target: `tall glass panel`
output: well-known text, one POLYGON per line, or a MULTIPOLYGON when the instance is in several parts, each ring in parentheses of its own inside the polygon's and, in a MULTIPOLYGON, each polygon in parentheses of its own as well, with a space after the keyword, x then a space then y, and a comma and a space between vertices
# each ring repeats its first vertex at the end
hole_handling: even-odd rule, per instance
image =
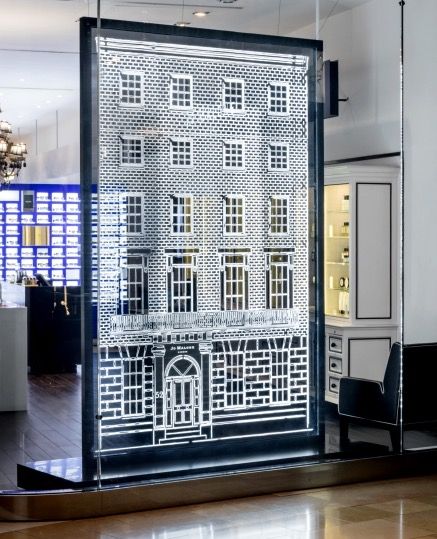
POLYGON ((406 451, 436 448, 437 444, 437 416, 434 396, 435 360, 437 334, 436 329, 436 292, 435 274, 437 263, 435 251, 425 239, 434 237, 437 225, 433 201, 435 197, 435 173, 436 161, 432 134, 436 118, 434 99, 437 83, 434 71, 430 67, 436 61, 432 39, 432 30, 437 20, 437 6, 432 1, 426 0, 417 5, 410 1, 403 2, 403 102, 404 214, 404 256, 403 275, 404 303, 403 307, 404 327, 403 402, 404 446, 406 451))
POLYGON ((317 81, 321 57, 318 42, 118 22, 102 20, 97 30, 98 60, 99 161, 98 165, 99 329, 100 368, 98 374, 100 450, 103 480, 111 479, 122 466, 123 474, 157 478, 240 468, 312 455, 322 439, 318 423, 319 368, 317 360, 321 330, 319 299, 315 290, 317 205, 316 180, 321 174, 321 98, 317 81))

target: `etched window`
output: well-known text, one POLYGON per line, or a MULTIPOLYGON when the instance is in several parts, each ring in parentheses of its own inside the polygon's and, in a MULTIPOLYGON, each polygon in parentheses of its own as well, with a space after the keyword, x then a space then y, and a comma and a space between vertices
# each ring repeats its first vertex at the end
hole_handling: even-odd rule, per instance
POLYGON ((245 200, 243 196, 235 195, 229 195, 224 197, 223 220, 223 234, 227 236, 240 235, 245 234, 245 200))
POLYGON ((248 264, 247 255, 243 254, 227 254, 222 256, 221 284, 222 298, 222 310, 230 311, 239 310, 244 310, 248 309, 248 264))
POLYGON ((223 110, 226 112, 244 112, 244 81, 240 79, 224 79, 223 84, 223 110))
POLYGON ((131 236, 139 235, 143 234, 143 217, 144 213, 143 206, 143 195, 139 193, 127 193, 120 196, 120 212, 121 224, 126 226, 126 235, 131 236))
POLYGON ((142 107, 144 103, 143 98, 143 72, 124 70, 120 72, 119 85, 119 93, 120 105, 128 107, 142 107))
POLYGON ((289 151, 288 144, 282 143, 269 143, 269 170, 274 171, 287 171, 289 168, 289 151))
POLYGON ((193 163, 193 148, 192 139, 188 138, 172 138, 170 141, 170 166, 176 168, 187 168, 192 167, 193 163))
POLYGON ((148 308, 147 303, 148 294, 147 287, 147 260, 144 256, 138 255, 128 255, 124 263, 122 263, 122 277, 121 296, 122 314, 145 314, 148 308))
POLYGON ((288 404, 290 399, 289 394, 289 370, 288 351, 278 351, 272 352, 271 363, 271 404, 288 404))
POLYGON ((190 195, 178 195, 171 196, 171 225, 173 234, 193 234, 193 197, 190 195))
POLYGON ((192 101, 192 94, 193 84, 191 75, 181 74, 173 74, 170 78, 170 108, 177 110, 187 110, 192 109, 193 104, 192 101))
POLYGON ((143 148, 144 143, 143 138, 139 137, 127 136, 120 136, 120 164, 123 166, 139 167, 144 165, 143 148))
POLYGON ((244 354, 241 352, 230 352, 225 354, 225 376, 226 386, 225 399, 226 397, 225 406, 227 408, 240 408, 245 406, 245 390, 244 367, 244 354))
POLYGON ((289 230, 289 201, 288 197, 284 196, 272 196, 270 199, 270 217, 269 228, 270 234, 275 235, 284 235, 288 234, 289 230))
POLYGON ((123 417, 141 416, 144 415, 144 362, 143 358, 129 358, 123 360, 123 377, 122 375, 123 383, 122 393, 123 397, 123 417))
POLYGON ((226 170, 243 169, 245 165, 245 146, 243 141, 237 140, 231 141, 224 141, 223 146, 223 168, 226 170))
POLYGON ((197 312, 197 299, 196 295, 197 281, 196 276, 197 272, 196 263, 196 257, 193 255, 182 254, 169 256, 168 271, 168 308, 169 312, 178 313, 197 312))
POLYGON ((269 99, 268 106, 269 114, 274 115, 283 116, 289 114, 289 87, 288 83, 284 82, 271 82, 269 85, 269 99))
POLYGON ((274 309, 285 309, 292 308, 292 301, 293 297, 292 290, 292 284, 293 270, 292 266, 291 255, 287 254, 269 254, 267 257, 267 274, 266 278, 267 284, 267 308, 274 309))

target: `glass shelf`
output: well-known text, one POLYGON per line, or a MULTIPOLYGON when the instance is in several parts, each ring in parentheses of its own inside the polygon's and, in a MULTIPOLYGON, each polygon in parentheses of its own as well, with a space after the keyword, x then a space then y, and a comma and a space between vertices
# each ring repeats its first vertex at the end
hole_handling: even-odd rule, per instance
POLYGON ((338 286, 340 282, 349 281, 350 273, 350 259, 343 260, 343 254, 350 253, 350 214, 347 201, 350 194, 349 184, 325 185, 325 261, 324 265, 325 273, 325 315, 343 318, 349 318, 350 302, 350 289, 338 286))

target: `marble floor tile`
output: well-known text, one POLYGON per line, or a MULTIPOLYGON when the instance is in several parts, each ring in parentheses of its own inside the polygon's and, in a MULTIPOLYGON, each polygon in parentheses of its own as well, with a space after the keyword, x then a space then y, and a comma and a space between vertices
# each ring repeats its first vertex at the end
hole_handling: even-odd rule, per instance
POLYGON ((285 539, 437 539, 437 476, 339 486, 330 488, 284 493, 159 510, 66 522, 32 523, 0 523, 0 539, 285 539))

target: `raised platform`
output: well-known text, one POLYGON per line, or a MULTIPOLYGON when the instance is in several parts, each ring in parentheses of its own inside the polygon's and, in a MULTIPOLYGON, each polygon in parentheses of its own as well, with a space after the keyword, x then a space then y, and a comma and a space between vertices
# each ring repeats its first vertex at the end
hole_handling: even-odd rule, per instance
POLYGON ((18 487, 29 490, 72 489, 95 488, 99 485, 106 486, 149 482, 179 480, 207 475, 216 475, 266 469, 281 466, 303 466, 345 458, 362 458, 389 455, 389 449, 384 446, 360 442, 349 444, 344 451, 328 457, 323 456, 319 446, 314 440, 309 440, 291 448, 289 443, 277 443, 274 451, 266 452, 265 448, 257 447, 230 456, 229 452, 223 451, 211 453, 207 456, 196 452, 188 456, 174 456, 174 450, 167 452, 160 450, 160 457, 154 452, 102 457, 99 462, 95 459, 70 458, 32 462, 17 465, 18 487))

